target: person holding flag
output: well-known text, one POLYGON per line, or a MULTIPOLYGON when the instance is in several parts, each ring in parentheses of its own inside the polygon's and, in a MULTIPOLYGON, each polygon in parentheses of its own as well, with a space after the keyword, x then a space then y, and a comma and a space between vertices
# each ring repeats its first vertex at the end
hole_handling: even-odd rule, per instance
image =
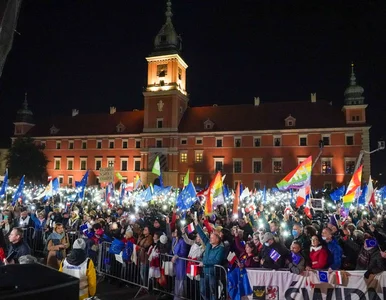
POLYGON ((383 259, 381 255, 377 240, 372 236, 368 233, 364 233, 365 240, 363 245, 359 253, 357 260, 356 266, 356 270, 367 270, 364 275, 367 280, 371 274, 377 274, 381 272, 385 269, 383 259))
POLYGON ((289 251, 283 244, 275 242, 275 238, 271 232, 266 232, 261 241, 264 245, 260 254, 260 265, 265 268, 273 269, 278 270, 276 269, 284 268, 286 259, 289 258, 289 251))
POLYGON ((202 262, 200 264, 203 268, 203 277, 205 278, 200 278, 200 291, 202 299, 207 299, 214 300, 218 299, 217 294, 217 285, 214 265, 221 265, 224 259, 224 247, 221 242, 221 238, 219 234, 214 230, 211 234, 209 239, 203 231, 201 226, 195 217, 194 220, 195 228, 205 246, 205 249, 202 262), (209 297, 207 296, 207 292, 209 293, 209 297))

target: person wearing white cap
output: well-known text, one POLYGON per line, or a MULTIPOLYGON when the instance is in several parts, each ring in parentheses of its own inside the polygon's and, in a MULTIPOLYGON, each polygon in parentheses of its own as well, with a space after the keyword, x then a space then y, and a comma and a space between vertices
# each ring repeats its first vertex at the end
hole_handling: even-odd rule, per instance
POLYGON ((66 259, 64 259, 60 265, 59 271, 75 277, 79 278, 80 282, 79 293, 79 300, 82 300, 91 297, 95 296, 96 290, 96 273, 94 265, 92 260, 87 257, 85 252, 86 244, 84 240, 80 238, 74 241, 71 253, 66 259))
POLYGON ((285 264, 285 260, 289 257, 290 251, 281 243, 276 243, 274 235, 270 232, 266 232, 261 241, 264 245, 260 254, 261 258, 260 263, 262 267, 271 269, 275 269, 284 268, 285 264))

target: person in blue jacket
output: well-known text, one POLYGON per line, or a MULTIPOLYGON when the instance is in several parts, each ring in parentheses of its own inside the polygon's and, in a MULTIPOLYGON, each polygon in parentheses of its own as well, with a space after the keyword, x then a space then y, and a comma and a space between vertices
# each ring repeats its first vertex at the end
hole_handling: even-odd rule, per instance
POLYGON ((203 259, 201 264, 199 264, 203 266, 203 277, 200 281, 200 291, 202 299, 208 299, 207 292, 210 294, 209 299, 213 300, 217 299, 216 293, 217 289, 216 275, 214 266, 222 264, 224 257, 224 247, 221 241, 220 235, 215 231, 211 232, 210 238, 207 237, 199 224, 197 219, 195 219, 195 229, 200 236, 202 241, 205 245, 205 250, 203 255, 203 259))
POLYGON ((341 268, 343 251, 339 244, 335 239, 333 236, 332 230, 328 227, 323 229, 322 234, 322 238, 327 244, 329 252, 329 260, 328 258, 329 266, 329 271, 334 270, 338 270, 341 268))

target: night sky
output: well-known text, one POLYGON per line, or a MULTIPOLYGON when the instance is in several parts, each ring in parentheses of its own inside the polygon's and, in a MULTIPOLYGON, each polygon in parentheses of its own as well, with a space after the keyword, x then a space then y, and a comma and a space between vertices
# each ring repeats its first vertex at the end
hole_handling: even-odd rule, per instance
MULTIPOLYGON (((173 24, 183 40, 183 57, 188 64, 187 83, 191 106, 222 104, 253 103, 253 96, 259 96, 262 102, 293 101, 310 101, 310 92, 316 92, 319 100, 327 100, 338 106, 343 106, 343 93, 349 82, 351 60, 355 63, 357 82, 365 88, 365 102, 369 104, 367 115, 368 123, 373 126, 371 130, 372 148, 376 147, 376 140, 386 137, 384 119, 386 112, 385 96, 386 82, 386 1, 327 1, 209 0, 173 0, 173 24)), ((7 144, 13 128, 12 122, 27 92, 30 106, 37 119, 49 114, 71 114, 71 108, 78 108, 80 113, 107 112, 112 104, 119 110, 143 109, 142 89, 146 83, 146 56, 153 50, 153 39, 165 21, 166 0, 69 0, 63 1, 25 0, 21 10, 17 30, 21 35, 16 34, 13 47, 8 57, 0 84, 0 110, 1 140, 7 144)), ((386 182, 386 150, 372 155, 372 166, 373 176, 386 182)))

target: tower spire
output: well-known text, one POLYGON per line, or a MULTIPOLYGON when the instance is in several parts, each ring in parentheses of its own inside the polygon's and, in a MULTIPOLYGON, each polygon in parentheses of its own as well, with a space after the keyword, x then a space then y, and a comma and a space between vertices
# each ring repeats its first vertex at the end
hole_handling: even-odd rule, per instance
POLYGON ((173 15, 171 7, 172 5, 171 0, 167 0, 166 6, 167 6, 165 14, 166 18, 166 23, 170 23, 172 22, 171 19, 173 15))
POLYGON ((356 84, 356 78, 354 70, 354 62, 352 62, 351 65, 351 71, 350 84, 351 86, 355 86, 356 84))
POLYGON ((154 49, 152 55, 178 54, 179 54, 182 48, 181 38, 176 32, 172 22, 173 13, 172 12, 172 4, 171 0, 166 0, 166 10, 165 12, 166 20, 164 24, 159 32, 155 38, 154 43, 154 49))
POLYGON ((23 108, 24 110, 28 110, 28 102, 27 97, 28 99, 28 94, 29 93, 25 92, 25 96, 23 104, 23 108))

